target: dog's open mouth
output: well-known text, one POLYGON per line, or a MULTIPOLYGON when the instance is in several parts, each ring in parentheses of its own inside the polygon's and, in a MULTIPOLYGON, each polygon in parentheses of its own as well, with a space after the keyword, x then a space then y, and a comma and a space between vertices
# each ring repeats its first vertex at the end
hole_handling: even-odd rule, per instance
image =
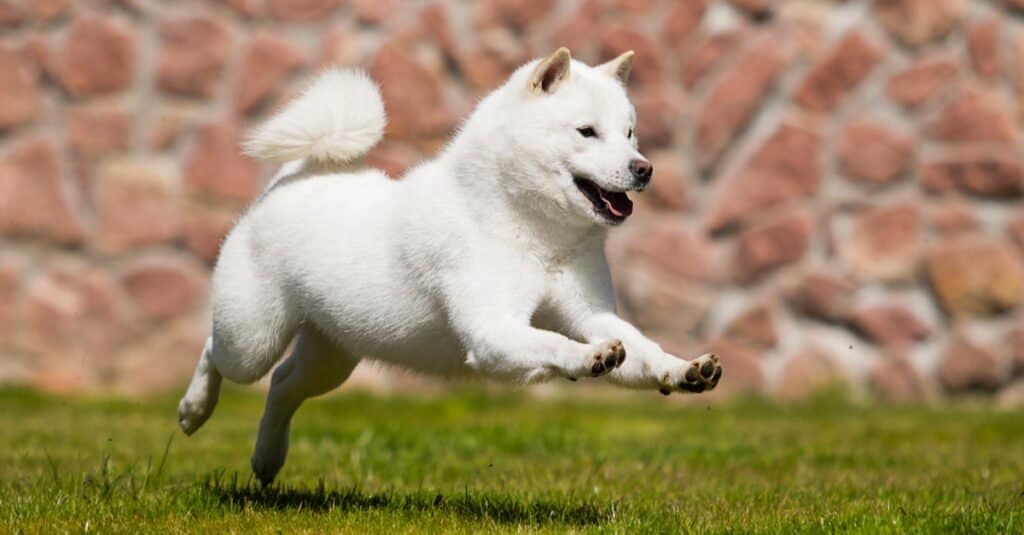
POLYGON ((612 222, 619 223, 625 220, 633 212, 633 203, 624 192, 610 191, 602 188, 588 179, 578 176, 574 176, 574 183, 583 194, 593 205, 595 212, 612 222))

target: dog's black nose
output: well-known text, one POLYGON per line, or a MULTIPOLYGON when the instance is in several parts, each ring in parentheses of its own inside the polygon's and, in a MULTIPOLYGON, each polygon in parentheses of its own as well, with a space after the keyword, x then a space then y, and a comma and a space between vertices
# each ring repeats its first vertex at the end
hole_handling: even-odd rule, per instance
POLYGON ((645 185, 650 182, 653 172, 653 166, 649 161, 642 159, 632 159, 629 164, 629 169, 634 178, 643 185, 645 185))

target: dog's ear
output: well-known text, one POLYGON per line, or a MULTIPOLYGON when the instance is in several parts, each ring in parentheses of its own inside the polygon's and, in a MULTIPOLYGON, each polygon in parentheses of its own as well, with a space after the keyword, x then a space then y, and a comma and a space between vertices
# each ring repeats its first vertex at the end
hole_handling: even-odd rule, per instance
POLYGON ((561 83, 568 79, 570 72, 571 56, 568 48, 562 47, 540 62, 535 68, 529 79, 528 90, 533 94, 553 93, 561 83))
POLYGON ((595 67, 600 71, 608 75, 616 78, 624 85, 627 83, 632 66, 634 51, 630 50, 620 55, 614 59, 595 67))

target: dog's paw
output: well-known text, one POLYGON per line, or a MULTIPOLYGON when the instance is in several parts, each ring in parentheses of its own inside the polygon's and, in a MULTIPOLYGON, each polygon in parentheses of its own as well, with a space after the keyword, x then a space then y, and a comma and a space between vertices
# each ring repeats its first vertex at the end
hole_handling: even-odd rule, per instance
POLYGON ((606 374, 619 367, 625 361, 626 355, 625 349, 621 341, 617 340, 609 340, 598 344, 595 351, 589 358, 587 366, 592 377, 598 377, 606 374))
POLYGON ((178 423, 183 432, 187 435, 191 435, 203 425, 212 414, 216 403, 216 399, 211 399, 210 396, 191 396, 187 394, 179 403, 178 412, 178 423))
POLYGON ((685 364, 677 369, 665 372, 659 390, 662 394, 667 395, 674 391, 679 391, 697 393, 712 390, 716 387, 722 375, 722 368, 719 362, 719 358, 714 354, 705 354, 685 364))
POLYGON ((261 487, 266 487, 272 484, 280 470, 283 466, 286 453, 282 453, 280 450, 274 451, 261 451, 259 447, 250 460, 251 467, 255 476, 259 482, 261 487))

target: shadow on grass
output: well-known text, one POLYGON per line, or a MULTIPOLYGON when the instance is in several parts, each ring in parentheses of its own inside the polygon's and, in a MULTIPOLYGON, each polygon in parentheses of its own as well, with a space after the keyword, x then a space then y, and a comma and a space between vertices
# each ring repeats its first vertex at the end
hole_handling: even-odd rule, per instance
POLYGON ((272 486, 264 489, 253 483, 241 483, 235 479, 228 481, 213 476, 205 485, 205 490, 211 494, 223 505, 233 507, 278 510, 300 510, 325 512, 337 510, 346 511, 384 509, 408 513, 450 514, 473 520, 486 520, 510 524, 563 524, 580 526, 600 524, 614 519, 616 504, 599 504, 583 502, 580 497, 560 496, 542 498, 521 494, 470 491, 446 494, 428 491, 388 491, 377 493, 368 493, 358 488, 327 489, 322 482, 314 488, 272 486))

